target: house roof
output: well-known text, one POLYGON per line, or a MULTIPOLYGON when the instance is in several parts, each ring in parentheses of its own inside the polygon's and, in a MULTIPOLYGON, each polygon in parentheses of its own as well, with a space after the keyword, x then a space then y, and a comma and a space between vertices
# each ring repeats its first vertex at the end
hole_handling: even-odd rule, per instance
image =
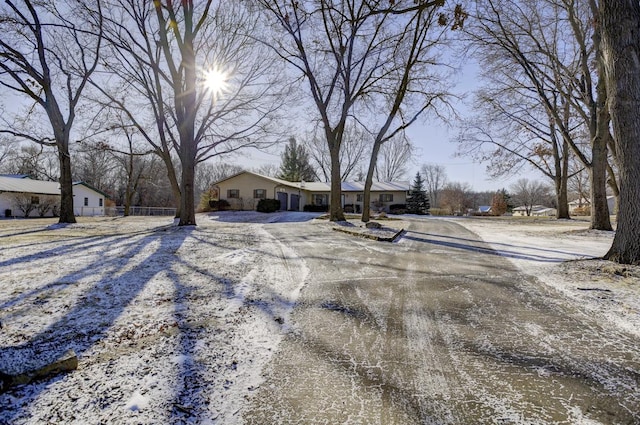
MULTIPOLYGON (((532 212, 539 211, 547 209, 549 209, 550 208, 542 205, 534 205, 530 207, 530 209, 532 212)), ((524 206, 520 206, 512 209, 514 210, 512 211, 526 211, 528 207, 524 206)))
POLYGON ((27 174, 0 174, 0 177, 6 177, 22 179, 25 178, 29 178, 31 177, 27 174))
POLYGON ((268 180, 269 180, 280 185, 288 186, 296 188, 299 188, 300 183, 296 182, 292 182, 276 178, 263 175, 249 171, 244 170, 237 173, 227 177, 214 183, 214 185, 217 185, 231 179, 243 174, 248 174, 268 180))
POLYGON ((96 192, 102 195, 106 198, 110 197, 109 196, 109 195, 102 191, 85 182, 81 181, 79 182, 74 182, 73 184, 74 186, 79 185, 85 186, 86 187, 91 190, 96 192))
POLYGON ((49 195, 60 195, 60 187, 58 182, 35 180, 27 178, 4 177, 0 177, 0 192, 27 193, 49 195))
MULTIPOLYGON (((0 176, 0 192, 27 193, 42 195, 60 195, 60 185, 58 182, 35 180, 28 178, 14 177, 0 176)), ((108 195, 85 182, 74 182, 73 185, 82 185, 108 198, 108 195)))
MULTIPOLYGON (((569 202, 567 203, 571 206, 580 206, 578 205, 586 206, 590 205, 590 199, 583 198, 579 198, 569 202)), ((612 195, 608 195, 606 200, 611 200, 615 198, 616 197, 612 195)))
MULTIPOLYGON (((292 182, 272 177, 266 176, 249 171, 242 171, 226 178, 215 183, 216 185, 236 177, 242 174, 248 174, 269 180, 280 185, 313 192, 330 192, 331 188, 330 183, 324 182, 292 182)), ((399 181, 397 182, 372 182, 371 192, 406 191, 410 189, 410 182, 399 181)), ((342 192, 364 192, 364 182, 342 182, 342 192)))

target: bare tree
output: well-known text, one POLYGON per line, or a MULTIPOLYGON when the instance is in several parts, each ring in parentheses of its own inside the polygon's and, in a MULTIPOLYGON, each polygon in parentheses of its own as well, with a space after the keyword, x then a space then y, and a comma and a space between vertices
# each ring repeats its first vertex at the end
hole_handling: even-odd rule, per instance
POLYGON ((541 204, 548 196, 549 188, 541 182, 537 181, 531 181, 527 179, 520 179, 510 187, 510 192, 514 201, 515 202, 525 207, 526 216, 530 216, 532 211, 533 206, 541 204))
MULTIPOLYGON (((570 165, 570 177, 568 181, 568 193, 581 202, 588 203, 584 201, 590 200, 590 182, 589 173, 579 164, 574 161, 570 165)), ((581 207, 584 205, 578 205, 581 207)))
POLYGON ((26 113, 20 112, 13 116, 13 122, 5 121, 1 132, 20 138, 56 148, 59 162, 61 194, 59 223, 74 223, 71 162, 69 143, 79 104, 88 80, 98 64, 102 39, 102 18, 101 1, 69 0, 62 5, 58 2, 44 2, 28 0, 16 1, 7 0, 0 10, 0 85, 22 96, 34 106, 28 108, 26 113), (38 119, 35 106, 45 112, 51 128, 49 132, 37 133, 41 126, 33 126, 33 120, 38 119))
POLYGON ((13 174, 24 174, 29 176, 34 179, 52 181, 58 180, 59 172, 59 162, 57 156, 56 149, 45 145, 29 143, 30 144, 24 144, 18 149, 10 152, 7 156, 7 164, 4 168, 5 172, 13 174))
POLYGON ((421 168, 422 175, 424 176, 425 184, 432 208, 440 208, 440 193, 447 183, 447 176, 445 166, 434 164, 423 164, 421 168))
POLYGON ((22 212, 24 217, 29 217, 32 211, 36 210, 38 204, 34 201, 36 197, 34 194, 28 193, 21 193, 13 195, 13 204, 22 212))
MULTIPOLYGON (((364 130, 356 125, 348 125, 344 129, 343 140, 341 144, 339 158, 341 169, 340 181, 347 181, 354 177, 355 174, 361 166, 362 162, 368 153, 369 148, 364 130)), ((326 140, 319 136, 317 127, 307 138, 303 143, 307 149, 311 163, 315 166, 317 176, 327 182, 331 179, 331 161, 330 154, 326 140)))
POLYGON ((44 217, 50 210, 54 216, 58 213, 59 208, 58 206, 59 202, 59 198, 55 196, 40 196, 38 204, 36 205, 36 209, 40 217, 44 217))
POLYGON ((465 29, 483 62, 485 78, 494 89, 482 95, 480 101, 498 98, 491 106, 502 111, 503 119, 512 119, 518 132, 525 131, 529 136, 511 143, 483 127, 484 137, 480 137, 483 143, 496 143, 505 153, 501 158, 504 164, 513 166, 515 160, 526 160, 555 181, 559 217, 568 217, 566 194, 566 183, 568 176, 569 149, 591 173, 593 211, 591 228, 611 230, 606 200, 607 151, 609 120, 606 108, 606 92, 603 80, 596 77, 600 73, 599 34, 590 23, 595 22, 593 2, 577 2, 573 0, 524 0, 517 2, 501 0, 478 0, 472 25, 465 29), (522 109, 523 102, 513 103, 506 102, 505 84, 512 90, 517 90, 527 109, 522 109), (530 111, 538 111, 532 116, 528 116, 530 111), (541 151, 538 146, 546 147, 541 151))
MULTIPOLYGON (((217 162, 202 162, 197 165, 196 170, 196 199, 201 199, 203 193, 210 189, 215 183, 226 178, 243 171, 243 167, 218 160, 217 162)), ((275 173, 277 173, 278 169, 274 164, 275 173)), ((257 173, 267 175, 257 170, 256 171, 257 173)))
POLYGON ((99 142, 93 143, 85 141, 75 148, 72 153, 74 159, 72 168, 74 180, 88 183, 94 187, 103 191, 107 191, 116 185, 116 170, 119 165, 117 160, 114 156, 113 149, 107 142, 99 142))
POLYGON ((224 3, 184 1, 111 0, 111 11, 107 27, 111 59, 104 70, 117 76, 115 86, 103 88, 102 81, 95 81, 95 86, 108 100, 107 105, 125 116, 164 161, 178 206, 179 225, 195 225, 195 168, 197 163, 247 147, 266 146, 273 142, 268 136, 275 114, 282 104, 280 100, 284 90, 276 84, 280 74, 272 66, 274 62, 263 49, 257 49, 255 34, 262 31, 260 22, 243 2, 224 3), (180 164, 174 164, 173 152, 177 155, 180 164), (126 99, 121 92, 131 93, 126 99))
MULTIPOLYGON (((415 93, 424 96, 426 92, 416 78, 427 64, 425 52, 432 44, 430 26, 440 18, 436 11, 444 3, 440 0, 415 2, 408 0, 388 1, 378 0, 374 1, 350 0, 337 2, 329 0, 283 0, 279 1, 259 0, 271 21, 283 31, 271 40, 263 40, 303 78, 311 94, 329 152, 331 171, 330 221, 345 220, 341 205, 341 175, 340 153, 347 126, 355 121, 360 125, 376 116, 382 127, 373 131, 372 158, 367 180, 364 201, 369 205, 369 191, 379 148, 388 139, 411 123, 427 107, 423 101, 417 101, 409 107, 405 100, 406 93, 415 93)), ((368 208, 364 208, 363 220, 368 220, 368 208)))
POLYGON ((440 206, 451 214, 464 214, 468 209, 472 207, 474 203, 473 196, 473 192, 471 187, 468 183, 451 182, 444 186, 440 194, 440 206))
POLYGON ((414 148, 410 140, 402 133, 384 143, 380 149, 378 156, 378 162, 375 171, 376 180, 388 182, 402 180, 406 175, 408 166, 411 161, 414 154, 414 148))
POLYGON ((14 147, 9 138, 4 137, 0 137, 0 170, 7 170, 9 163, 9 159, 14 151, 14 147))
POLYGON ((274 164, 266 163, 254 168, 253 171, 259 174, 270 177, 277 177, 279 172, 280 172, 280 168, 276 165, 274 164))
POLYGON ((620 184, 620 195, 616 233, 612 245, 604 258, 624 264, 640 264, 640 182, 640 123, 637 118, 640 114, 640 50, 640 4, 634 0, 601 0, 599 5, 603 55, 606 72, 608 95, 615 138, 615 144, 618 160, 620 184))
POLYGON ((97 148, 111 154, 117 165, 120 170, 120 182, 124 190, 122 197, 122 203, 124 207, 123 216, 129 216, 135 195, 140 193, 140 186, 144 180, 152 180, 153 176, 151 172, 153 161, 148 161, 148 157, 155 151, 145 150, 140 147, 141 143, 136 143, 135 138, 142 139, 139 135, 136 128, 132 127, 121 127, 122 132, 127 144, 123 147, 117 147, 111 146, 105 143, 100 144, 97 148))

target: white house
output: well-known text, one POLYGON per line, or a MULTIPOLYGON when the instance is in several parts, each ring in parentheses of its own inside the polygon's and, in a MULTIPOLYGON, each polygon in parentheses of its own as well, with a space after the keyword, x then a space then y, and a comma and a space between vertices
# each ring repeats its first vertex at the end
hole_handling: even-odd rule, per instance
MULTIPOLYGON (((590 199, 580 198, 569 202, 569 207, 570 213, 576 215, 585 214, 590 215, 590 199)), ((615 214, 617 213, 615 196, 607 196, 607 202, 610 215, 611 214, 615 214)))
MULTIPOLYGON (((552 208, 541 205, 534 205, 530 207, 529 206, 530 216, 556 216, 557 212, 556 208, 552 208)), ((513 209, 513 216, 527 216, 527 207, 523 206, 520 206, 513 209)))
MULTIPOLYGON (((306 205, 311 205, 319 209, 328 208, 330 197, 330 184, 323 182, 291 182, 246 171, 243 171, 213 184, 218 191, 219 199, 228 201, 232 209, 243 210, 255 210, 260 199, 269 198, 280 200, 281 210, 303 211, 306 205)), ((371 189, 371 207, 381 210, 388 211, 390 205, 397 204, 405 204, 410 186, 409 182, 374 182, 371 189)), ((341 205, 347 212, 361 212, 363 208, 363 202, 364 182, 342 182, 341 205)))
POLYGON ((105 214, 105 200, 107 196, 105 193, 84 182, 75 182, 73 185, 73 193, 74 215, 79 216, 101 216, 105 214))
MULTIPOLYGON (((60 201, 60 186, 58 182, 35 180, 22 175, 8 176, 0 176, 0 213, 4 217, 50 217, 58 214, 60 201)), ((74 215, 81 216, 104 215, 104 206, 107 195, 102 192, 83 182, 77 182, 73 184, 74 204, 74 215)))

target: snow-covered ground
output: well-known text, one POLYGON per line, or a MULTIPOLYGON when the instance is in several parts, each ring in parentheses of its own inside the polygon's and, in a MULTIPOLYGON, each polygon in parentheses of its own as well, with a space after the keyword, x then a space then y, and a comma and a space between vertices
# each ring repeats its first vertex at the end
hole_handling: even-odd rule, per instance
MULTIPOLYGON (((12 374, 35 368, 73 349, 79 358, 78 371, 28 385, 0 395, 0 423, 54 423, 77 424, 117 423, 235 423, 240 420, 243 403, 259 385, 261 370, 287 329, 287 319, 307 274, 304 261, 264 230, 261 224, 229 224, 201 214, 198 227, 176 228, 171 218, 145 217, 83 219, 77 224, 59 227, 50 220, 0 220, 0 348, 0 370, 12 374)), ((309 214, 281 218, 288 221, 310 220, 309 214)), ((241 215, 225 214, 228 222, 241 215)))
POLYGON ((539 281, 561 292, 582 308, 601 318, 611 326, 615 326, 640 337, 640 267, 619 265, 599 259, 607 252, 612 243, 614 232, 588 230, 589 222, 582 220, 538 220, 526 218, 499 219, 478 217, 450 219, 476 233, 495 250, 509 259, 525 273, 537 277, 539 281))
MULTIPOLYGON (((300 213, 261 214, 224 212, 198 216, 198 227, 176 228, 170 218, 146 217, 82 219, 77 225, 59 226, 52 220, 0 220, 0 371, 16 373, 50 361, 72 348, 80 359, 77 371, 0 393, 0 424, 188 423, 241 424, 243 410, 262 381, 261 373, 288 329, 288 318, 308 273, 304 258, 282 243, 263 224, 281 222, 294 227, 299 222, 311 222, 318 214, 300 213)), ((640 268, 624 267, 589 258, 603 255, 611 244, 612 234, 589 231, 587 222, 569 221, 532 222, 511 220, 452 219, 475 232, 524 271, 603 319, 609 325, 640 335, 640 268)), ((332 236, 331 223, 315 220, 312 224, 326 227, 328 241, 332 236)))

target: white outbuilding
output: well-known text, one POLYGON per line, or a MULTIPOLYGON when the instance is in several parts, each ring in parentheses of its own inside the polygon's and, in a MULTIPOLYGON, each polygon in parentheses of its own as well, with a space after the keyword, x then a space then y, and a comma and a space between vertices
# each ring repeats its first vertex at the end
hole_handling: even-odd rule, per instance
MULTIPOLYGON (((55 216, 59 213, 60 197, 60 186, 58 182, 35 180, 23 175, 5 175, 0 177, 0 214, 4 217, 50 217, 55 216)), ((86 216, 105 215, 105 201, 108 195, 84 182, 73 183, 74 211, 75 216, 86 216)))

